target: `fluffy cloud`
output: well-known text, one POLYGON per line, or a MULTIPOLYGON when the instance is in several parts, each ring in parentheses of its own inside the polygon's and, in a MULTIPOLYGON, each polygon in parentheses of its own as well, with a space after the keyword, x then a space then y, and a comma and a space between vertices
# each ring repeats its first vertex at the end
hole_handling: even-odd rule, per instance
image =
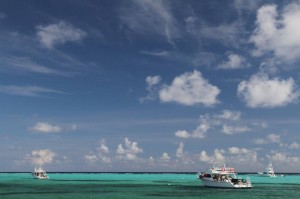
POLYGON ((300 148, 300 144, 296 143, 298 142, 294 142, 288 146, 290 147, 288 148, 292 149, 296 149, 300 148))
POLYGON ((161 79, 161 77, 159 76, 148 76, 145 80, 147 85, 146 90, 148 91, 148 95, 145 97, 139 98, 140 102, 143 102, 147 100, 153 100, 157 98, 157 93, 159 89, 158 84, 160 83, 161 79))
MULTIPOLYGON (((257 152, 254 150, 243 148, 234 147, 230 147, 229 149, 228 147, 227 154, 228 154, 227 158, 230 162, 234 162, 238 164, 238 165, 242 165, 249 166, 249 165, 253 166, 255 165, 256 167, 258 159, 257 152)), ((248 167, 247 169, 249 169, 248 167)))
POLYGON ((175 134, 176 137, 185 138, 189 138, 191 136, 190 133, 185 130, 178 130, 180 131, 176 131, 175 134))
POLYGON ((77 125, 75 124, 66 124, 62 126, 54 125, 50 124, 46 122, 38 122, 32 127, 28 127, 28 130, 31 131, 39 133, 59 133, 65 131, 63 132, 76 131, 77 129, 77 125))
POLYGON ((200 122, 196 129, 194 130, 190 133, 185 130, 180 130, 174 133, 176 137, 185 138, 190 138, 190 137, 203 139, 204 138, 206 137, 206 133, 211 127, 211 123, 207 115, 201 115, 200 118, 200 122))
POLYGON ((250 65, 251 64, 247 63, 246 59, 242 56, 235 54, 232 53, 228 55, 228 60, 226 61, 221 63, 218 67, 218 68, 223 69, 236 69, 250 67, 250 65))
POLYGON ((150 90, 152 86, 157 84, 161 81, 161 77, 159 76, 149 76, 146 78, 146 82, 148 85, 147 90, 150 90))
POLYGON ((298 165, 300 164, 300 157, 294 156, 294 157, 289 155, 282 152, 277 152, 273 153, 273 154, 269 156, 269 159, 273 162, 280 163, 286 165, 295 165, 295 162, 297 166, 298 165))
POLYGON ((111 163, 111 161, 112 161, 110 157, 109 157, 106 155, 110 153, 110 151, 108 147, 105 142, 105 140, 102 140, 100 143, 100 147, 97 148, 98 152, 98 156, 97 156, 99 160, 103 163, 107 163, 105 164, 111 163))
POLYGON ((251 130, 251 129, 245 126, 233 126, 225 124, 224 124, 222 128, 222 132, 228 135, 232 135, 234 134, 246 132, 251 130))
POLYGON ((40 150, 35 150, 31 152, 31 154, 26 155, 26 159, 30 161, 32 163, 38 165, 43 165, 47 163, 52 163, 53 159, 56 155, 54 152, 48 149, 44 149, 40 150))
POLYGON ((179 144, 179 146, 176 151, 176 157, 178 158, 182 158, 184 154, 184 145, 181 141, 179 144))
POLYGON ((161 102, 174 102, 185 105, 190 106, 198 104, 202 104, 206 106, 210 106, 214 105, 218 103, 217 96, 219 95, 220 91, 218 87, 211 85, 208 81, 204 79, 199 71, 195 71, 191 72, 187 72, 175 78, 170 86, 166 85, 160 90, 159 95, 161 102))
POLYGON ((215 148, 214 153, 212 156, 210 156, 205 152, 207 151, 202 151, 200 154, 199 160, 203 162, 210 163, 214 162, 219 163, 224 163, 225 161, 225 156, 223 155, 225 152, 224 150, 216 149, 215 148))
POLYGON ((300 54, 300 6, 299 2, 295 2, 285 6, 281 14, 277 12, 277 6, 273 4, 269 5, 262 6, 257 12, 256 27, 250 38, 250 42, 253 42, 256 48, 253 53, 256 56, 260 56, 265 53, 272 52, 277 57, 283 60, 289 61, 293 61, 299 58, 300 54))
POLYGON ((267 137, 268 140, 273 143, 279 143, 280 141, 280 135, 273 134, 269 134, 267 137))
POLYGON ((217 97, 221 91, 215 86, 211 85, 208 81, 204 79, 199 71, 194 71, 192 72, 188 72, 183 74, 179 76, 174 79, 171 85, 165 85, 161 87, 160 85, 161 77, 159 76, 148 76, 145 80, 147 85, 146 90, 148 91, 148 95, 146 97, 140 98, 140 102, 143 102, 147 100, 152 100, 156 99, 158 91, 160 101, 165 102, 174 102, 185 105, 190 106, 199 104, 203 104, 205 106, 212 106, 218 103, 217 97))
POLYGON ((245 148, 231 147, 229 149, 228 147, 228 152, 231 154, 245 154, 249 153, 249 150, 245 148))
POLYGON ((223 164, 228 161, 231 165, 230 166, 238 165, 242 165, 244 164, 248 166, 253 163, 253 164, 257 162, 257 155, 256 151, 244 148, 234 147, 230 147, 227 149, 215 149, 212 155, 208 155, 206 151, 203 151, 200 153, 199 160, 203 162, 210 163, 223 164))
POLYGON ((152 156, 148 158, 139 157, 140 154, 143 153, 143 149, 139 145, 137 142, 134 142, 128 139, 130 138, 125 138, 123 143, 117 145, 115 153, 113 154, 107 145, 105 140, 101 140, 99 145, 96 150, 89 152, 83 156, 86 161, 89 165, 93 167, 98 168, 100 162, 108 168, 113 164, 117 163, 121 163, 125 166, 132 169, 131 167, 134 163, 135 166, 141 167, 145 166, 150 167, 158 167, 163 166, 161 167, 175 168, 175 162, 179 162, 186 165, 194 163, 193 159, 193 155, 189 155, 184 149, 184 143, 180 142, 175 152, 176 159, 172 160, 170 156, 167 152, 162 153, 162 155, 156 158, 152 156))
POLYGON ((36 124, 31 128, 29 128, 33 131, 35 131, 41 133, 58 133, 62 131, 62 128, 61 127, 56 125, 52 125, 48 123, 44 122, 39 122, 36 124))
POLYGON ((199 138, 205 138, 206 134, 206 133, 211 127, 211 125, 207 117, 203 116, 201 116, 200 119, 200 123, 196 129, 192 132, 192 137, 199 138))
POLYGON ((273 152, 269 155, 267 155, 268 160, 271 161, 274 167, 275 171, 280 169, 280 172, 297 172, 299 168, 300 164, 300 158, 299 156, 288 153, 287 152, 277 151, 278 152, 273 152))
POLYGON ((275 143, 279 143, 281 142, 280 137, 280 135, 274 134, 270 134, 268 135, 267 136, 267 137, 263 139, 256 139, 252 141, 256 144, 264 144, 275 143))
POLYGON ((99 148, 98 147, 98 151, 100 151, 102 153, 109 153, 109 149, 105 144, 103 140, 99 148))
POLYGON ((232 111, 225 109, 219 114, 211 114, 213 115, 208 114, 202 115, 200 117, 200 122, 196 129, 191 132, 189 132, 185 130, 179 130, 174 133, 176 137, 183 138, 198 138, 202 139, 206 137, 207 132, 211 129, 216 128, 221 128, 220 131, 228 135, 233 135, 233 134, 246 132, 251 130, 248 126, 237 125, 237 121, 241 120, 240 119, 241 113, 238 111, 232 111))
POLYGON ((107 155, 111 152, 110 151, 107 145, 106 146, 106 142, 104 139, 100 141, 100 145, 101 146, 97 147, 97 152, 90 151, 89 153, 84 156, 84 157, 88 162, 93 164, 99 161, 102 163, 108 164, 112 162, 112 158, 107 155))
POLYGON ((212 161, 211 157, 209 157, 206 151, 202 151, 200 154, 199 159, 200 161, 210 163, 212 161))
POLYGON ((138 154, 143 152, 143 149, 139 147, 137 142, 133 142, 131 141, 127 138, 125 138, 125 142, 124 146, 121 144, 118 145, 117 150, 118 159, 129 160, 135 160, 139 157, 137 157, 138 154))
POLYGON ((197 159, 195 155, 194 154, 190 154, 186 151, 185 151, 183 142, 180 142, 178 145, 175 155, 176 157, 172 162, 171 158, 168 153, 163 153, 162 155, 157 162, 159 164, 161 164, 161 166, 172 168, 179 168, 185 165, 186 166, 190 166, 194 164, 196 159, 197 159), (181 166, 177 166, 180 165, 182 165, 181 166))
POLYGON ((79 41, 86 36, 86 33, 82 30, 73 26, 70 24, 63 21, 60 21, 60 22, 56 24, 52 24, 45 26, 38 26, 36 27, 37 31, 37 33, 36 33, 40 43, 45 47, 51 49, 56 45, 61 44, 63 44, 67 42, 75 41, 79 41))
POLYGON ((169 153, 164 152, 160 158, 161 161, 165 162, 169 162, 171 158, 170 157, 168 154, 169 153))
POLYGON ((290 103, 295 101, 299 97, 300 93, 295 84, 294 80, 291 78, 284 80, 278 79, 280 78, 269 79, 268 75, 261 73, 253 75, 248 81, 242 81, 238 86, 237 92, 239 96, 245 101, 247 106, 252 108, 263 107, 267 107, 267 108, 283 106, 290 103))
POLYGON ((97 161, 98 159, 98 157, 94 154, 92 153, 94 152, 89 151, 91 152, 83 157, 88 161, 88 162, 93 163, 97 161))
POLYGON ((240 120, 241 112, 237 111, 232 111, 225 109, 221 114, 214 116, 217 118, 227 120, 231 120, 236 121, 240 120))

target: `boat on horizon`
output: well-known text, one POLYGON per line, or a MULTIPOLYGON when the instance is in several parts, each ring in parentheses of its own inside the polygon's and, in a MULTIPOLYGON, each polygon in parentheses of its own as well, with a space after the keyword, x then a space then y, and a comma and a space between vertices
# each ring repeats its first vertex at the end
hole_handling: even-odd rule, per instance
POLYGON ((198 178, 203 182, 204 186, 209 187, 220 188, 239 189, 243 189, 252 188, 252 185, 249 177, 245 178, 247 179, 238 178, 235 173, 234 168, 229 168, 224 166, 222 167, 216 167, 214 166, 207 171, 205 172, 198 173, 198 178))
POLYGON ((46 172, 41 166, 38 166, 34 168, 34 172, 31 173, 34 178, 37 179, 49 179, 49 177, 46 172))
POLYGON ((264 172, 258 172, 259 175, 263 177, 277 177, 275 174, 271 161, 268 166, 264 172))

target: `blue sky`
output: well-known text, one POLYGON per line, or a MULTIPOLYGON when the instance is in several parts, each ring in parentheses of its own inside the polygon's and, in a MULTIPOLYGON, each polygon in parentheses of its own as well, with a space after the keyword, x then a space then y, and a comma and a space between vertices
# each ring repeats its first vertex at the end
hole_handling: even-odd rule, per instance
POLYGON ((164 1, 136 0, 96 1, 88 0, 56 1, 0 1, 0 154, 1 160, 0 171, 31 171, 36 164, 42 165, 49 171, 193 171, 204 170, 213 162, 235 167, 237 171, 262 171, 271 160, 276 171, 289 172, 300 172, 300 142, 299 138, 300 116, 299 110, 300 18, 300 1, 231 0, 221 1, 164 1))

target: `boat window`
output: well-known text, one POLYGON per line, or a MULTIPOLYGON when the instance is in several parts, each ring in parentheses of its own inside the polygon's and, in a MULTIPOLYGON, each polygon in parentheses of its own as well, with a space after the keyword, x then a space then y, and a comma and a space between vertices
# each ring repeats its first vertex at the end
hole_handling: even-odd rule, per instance
POLYGON ((205 174, 204 177, 210 178, 211 176, 211 174, 205 174))

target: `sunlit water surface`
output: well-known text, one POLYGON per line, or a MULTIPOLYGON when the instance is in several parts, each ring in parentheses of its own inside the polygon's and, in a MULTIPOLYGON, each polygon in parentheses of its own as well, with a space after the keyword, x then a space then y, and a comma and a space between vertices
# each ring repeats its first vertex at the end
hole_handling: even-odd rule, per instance
POLYGON ((196 174, 151 174, 147 173, 143 174, 134 174, 130 173, 126 174, 108 173, 49 173, 50 180, 39 180, 33 179, 30 173, 0 173, 0 198, 3 199, 47 199, 51 198, 60 199, 72 199, 105 198, 128 198, 132 199, 137 198, 141 199, 146 198, 162 198, 166 199, 171 198, 190 198, 213 199, 221 198, 224 199, 240 198, 247 199, 251 198, 260 199, 279 199, 286 198, 286 199, 295 198, 300 199, 300 175, 287 175, 283 177, 269 178, 251 174, 247 175, 241 175, 241 177, 249 176, 254 187, 251 189, 243 190, 221 189, 208 188, 204 187, 201 181, 197 179, 196 174))

